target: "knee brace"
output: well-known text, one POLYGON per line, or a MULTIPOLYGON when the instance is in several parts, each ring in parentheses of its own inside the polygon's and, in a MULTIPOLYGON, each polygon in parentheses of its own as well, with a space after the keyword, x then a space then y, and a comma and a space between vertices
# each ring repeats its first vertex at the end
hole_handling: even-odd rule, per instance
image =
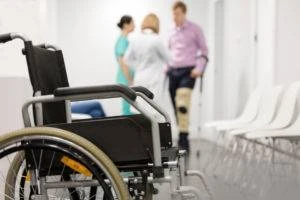
POLYGON ((176 109, 178 124, 180 132, 183 132, 188 133, 189 129, 189 117, 190 111, 189 113, 190 108, 190 104, 191 100, 192 89, 188 88, 178 88, 176 92, 176 99, 175 97, 176 105, 176 109))

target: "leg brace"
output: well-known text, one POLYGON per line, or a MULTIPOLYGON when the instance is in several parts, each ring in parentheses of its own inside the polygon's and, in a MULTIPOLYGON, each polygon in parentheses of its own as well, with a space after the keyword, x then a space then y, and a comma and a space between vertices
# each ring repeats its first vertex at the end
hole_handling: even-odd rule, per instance
POLYGON ((178 88, 176 92, 176 99, 175 97, 176 104, 176 108, 178 124, 180 132, 188 133, 189 131, 189 123, 190 107, 191 99, 192 89, 188 88, 178 88))

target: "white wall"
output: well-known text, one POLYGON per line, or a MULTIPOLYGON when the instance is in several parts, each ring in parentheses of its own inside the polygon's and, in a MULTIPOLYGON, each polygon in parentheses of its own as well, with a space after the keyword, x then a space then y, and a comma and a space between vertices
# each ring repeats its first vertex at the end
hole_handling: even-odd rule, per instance
POLYGON ((1 124, 0 129, 0 135, 11 131, 19 129, 24 127, 21 110, 24 103, 32 94, 32 90, 30 84, 29 79, 22 77, 0 77, 0 85, 1 99, 0 108, 1 112, 0 117, 1 124))
POLYGON ((255 75, 252 69, 256 67, 252 65, 251 59, 253 59, 251 48, 254 37, 251 25, 253 19, 252 12, 251 1, 231 0, 227 2, 225 13, 226 26, 225 29, 225 68, 224 72, 226 87, 224 87, 225 92, 226 96, 225 105, 225 116, 229 117, 233 117, 240 112, 246 100, 249 93, 253 88, 253 84, 255 75))
POLYGON ((275 57, 275 51, 276 45, 275 47, 276 25, 276 0, 267 0, 261 1, 257 0, 258 4, 258 25, 257 23, 258 29, 258 50, 257 54, 258 64, 257 68, 258 84, 265 87, 270 87, 274 85, 274 79, 275 57))
POLYGON ((234 117, 240 113, 251 90, 252 91, 256 84, 256 72, 254 48, 254 37, 255 33, 254 23, 255 19, 254 14, 254 0, 242 1, 244 0, 224 0, 224 48, 224 66, 223 73, 224 85, 222 89, 224 94, 223 99, 216 99, 213 92, 216 88, 215 84, 215 79, 219 79, 216 75, 215 62, 218 59, 222 59, 214 56, 215 49, 214 38, 216 30, 215 27, 215 4, 219 0, 209 1, 209 42, 212 50, 211 53, 211 61, 209 70, 207 76, 206 85, 208 85, 209 94, 207 99, 212 103, 208 104, 210 112, 205 112, 209 114, 209 119, 214 119, 214 105, 221 104, 224 109, 223 114, 224 118, 230 118, 234 117))
MULTIPOLYGON (((21 32, 26 34, 30 38, 37 43, 40 43, 46 40, 47 27, 47 23, 45 23, 47 13, 46 12, 46 0, 1 0, 0 3, 0 33, 15 32, 21 32)), ((23 46, 22 42, 18 41, 13 42, 4 45, 0 45, 0 76, 28 76, 27 71, 26 62, 24 56, 20 53, 23 46)))
MULTIPOLYGON (((224 0, 225 8, 224 25, 225 23, 224 44, 225 47, 224 52, 224 86, 223 91, 224 95, 223 99, 216 99, 213 93, 210 92, 208 99, 223 106, 224 118, 233 118, 240 114, 250 93, 256 86, 271 87, 274 81, 275 45, 275 24, 276 20, 275 16, 276 0, 250 0, 246 1, 242 0, 224 0), (254 39, 257 35, 257 40, 254 39)), ((209 41, 212 51, 211 57, 210 70, 207 75, 208 77, 206 83, 212 91, 217 90, 214 84, 215 78, 215 70, 214 61, 221 58, 214 57, 214 42, 215 28, 214 9, 215 3, 220 0, 213 0, 209 2, 209 41)), ((210 104, 210 112, 207 112, 213 119, 214 107, 210 104)))
POLYGON ((276 44, 275 69, 275 84, 289 83, 300 80, 299 50, 300 44, 300 38, 299 40, 300 32, 300 0, 277 0, 278 3, 277 8, 277 14, 276 21, 277 19, 276 44))

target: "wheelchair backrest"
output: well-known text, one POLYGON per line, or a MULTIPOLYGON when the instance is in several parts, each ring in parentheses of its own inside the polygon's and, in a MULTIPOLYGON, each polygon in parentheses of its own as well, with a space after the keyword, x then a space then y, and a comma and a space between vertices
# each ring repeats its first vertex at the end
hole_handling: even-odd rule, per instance
MULTIPOLYGON (((43 95, 48 95, 53 94, 54 90, 60 87, 68 87, 69 85, 63 55, 61 50, 51 50, 47 49, 42 46, 34 46, 31 41, 27 41, 29 42, 25 42, 25 48, 23 49, 23 53, 26 57, 28 67, 29 75, 32 87, 35 95, 38 91, 43 95)), ((48 124, 59 123, 66 123, 66 111, 65 102, 58 102, 56 103, 45 103, 42 105, 43 111, 43 121, 44 125, 48 124)), ((35 117, 36 122, 36 114, 35 117)))

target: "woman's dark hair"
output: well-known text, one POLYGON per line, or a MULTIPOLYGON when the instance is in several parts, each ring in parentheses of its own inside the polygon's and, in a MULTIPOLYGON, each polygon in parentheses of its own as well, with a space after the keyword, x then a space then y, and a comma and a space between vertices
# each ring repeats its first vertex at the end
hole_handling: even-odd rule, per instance
POLYGON ((132 22, 133 18, 132 17, 128 15, 125 15, 121 17, 120 21, 117 25, 120 29, 124 29, 123 28, 125 24, 130 24, 132 22))

